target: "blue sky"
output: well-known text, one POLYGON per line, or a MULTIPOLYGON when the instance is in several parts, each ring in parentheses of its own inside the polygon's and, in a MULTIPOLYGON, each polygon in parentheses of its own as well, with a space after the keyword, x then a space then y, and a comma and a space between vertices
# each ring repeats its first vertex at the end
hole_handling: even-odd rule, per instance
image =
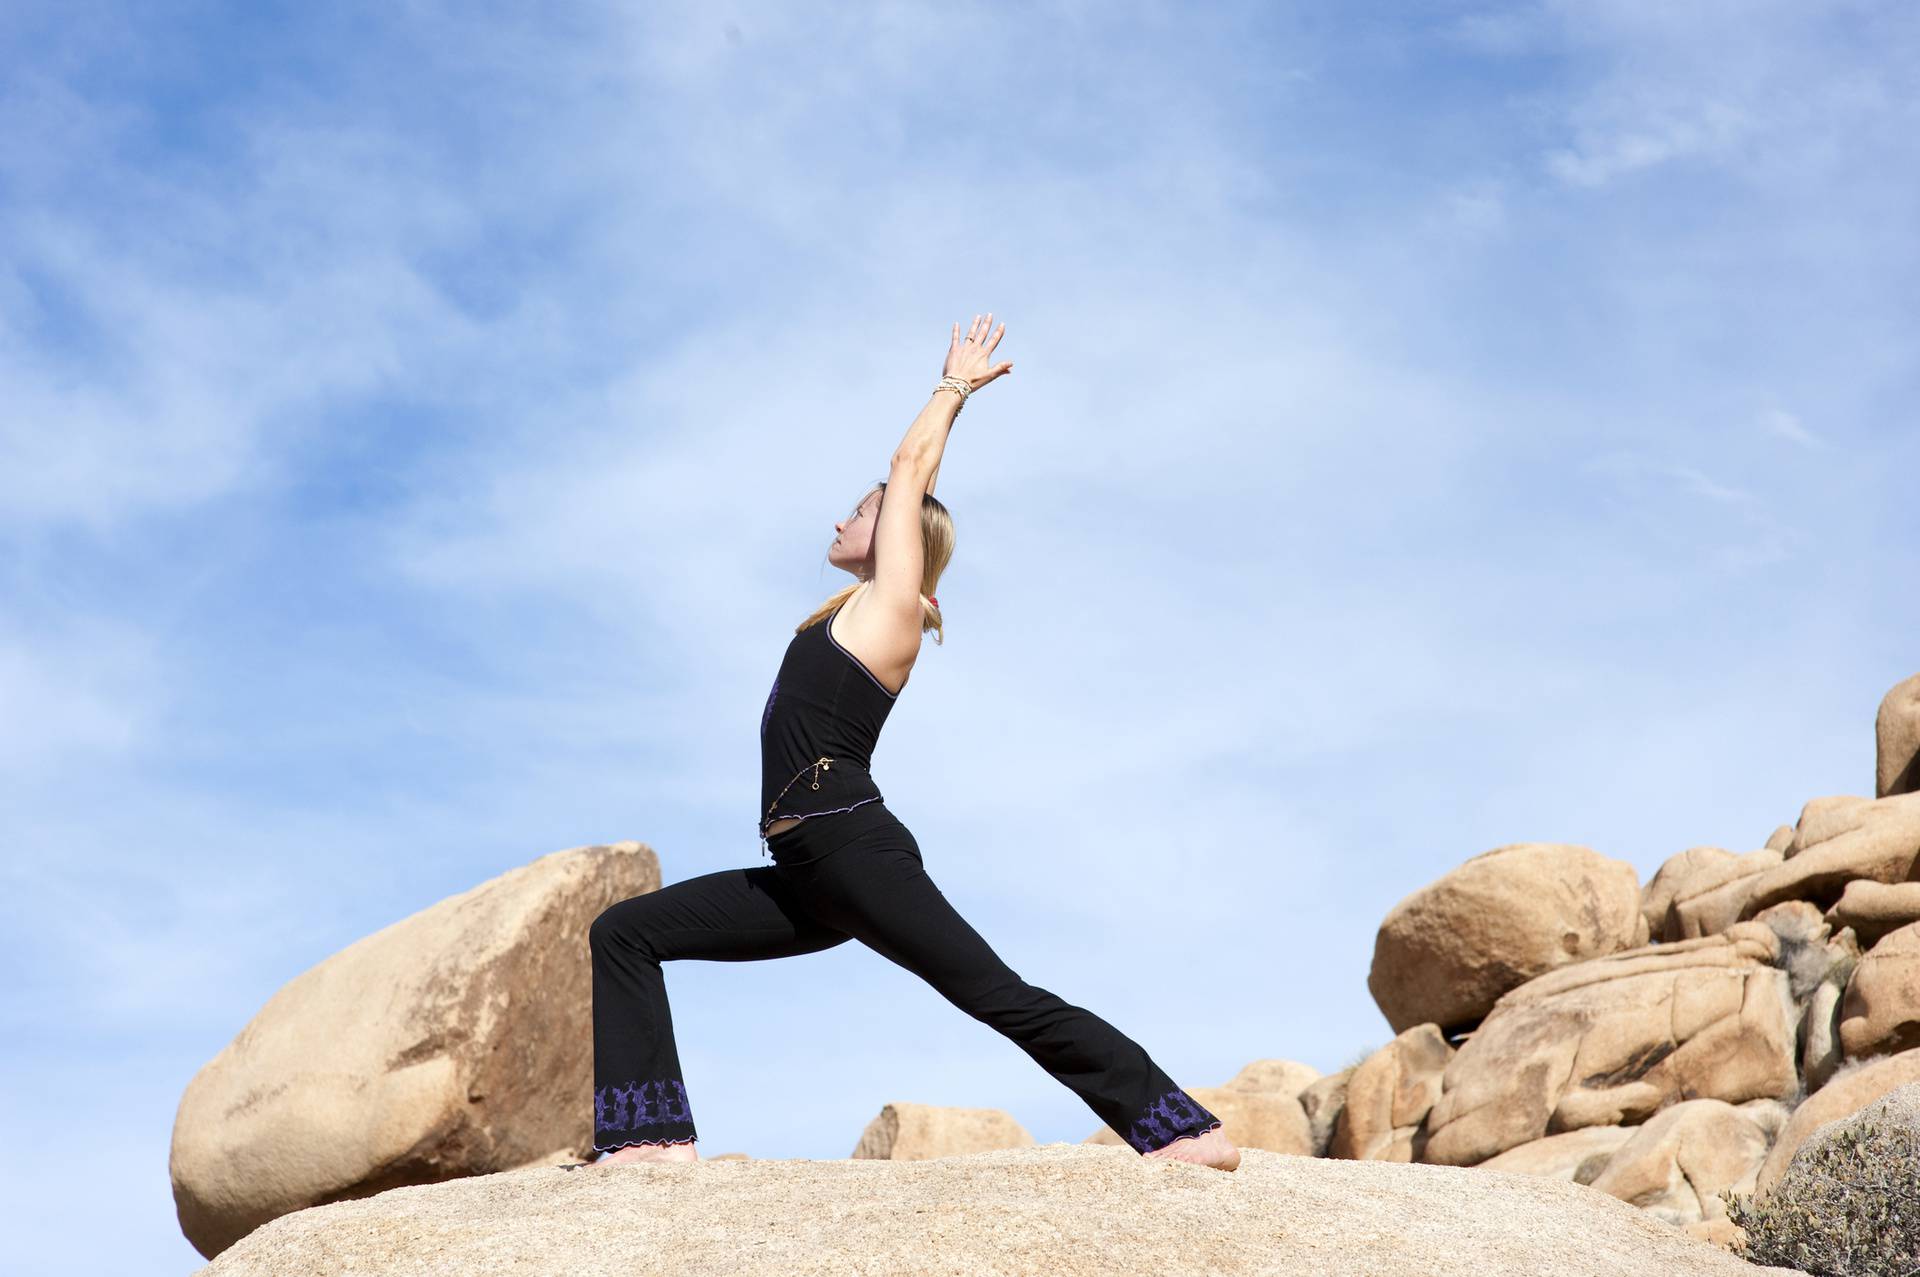
MULTIPOLYGON (((959 418, 938 486, 959 527, 941 648, 928 644, 874 758, 877 777, 945 892, 1019 971, 1135 1035, 1185 1085, 1215 1085, 1264 1056, 1335 1069, 1391 1035, 1364 987, 1376 925, 1396 901, 1480 851, 1521 840, 1575 841, 1652 871, 1690 845, 1752 850, 1814 795, 1872 792, 1874 706, 1920 663, 1915 531, 1920 15, 1899 3, 1051 4, 1010 6, 57 4, 28 0, 0 10, 0 868, 3 1191, 28 1226, 13 1263, 181 1274, 197 1262, 174 1224, 165 1152, 180 1091, 283 982, 367 932, 550 850, 635 837, 657 848, 668 880, 756 862, 757 717, 792 626, 845 578, 823 560, 834 522, 873 479, 938 377, 950 324, 993 309, 1016 367, 959 418), (91 1191, 47 1164, 81 1158, 91 1191)), ((856 946, 774 964, 676 964, 668 981, 704 1148, 840 1158, 887 1100, 1005 1107, 1042 1140, 1084 1138, 1098 1122, 1024 1055, 876 956, 856 946)))

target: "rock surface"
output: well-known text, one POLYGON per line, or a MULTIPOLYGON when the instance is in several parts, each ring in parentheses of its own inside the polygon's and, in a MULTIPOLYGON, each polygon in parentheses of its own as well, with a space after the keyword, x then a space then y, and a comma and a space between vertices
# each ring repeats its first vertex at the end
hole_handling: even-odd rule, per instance
POLYGON ((1883 700, 1876 715, 1876 794, 1882 797, 1920 790, 1920 673, 1892 687, 1883 700))
POLYGON ((1723 1191, 1750 1193, 1772 1139, 1786 1120, 1786 1109, 1776 1101, 1757 1101, 1760 1111, 1708 1098, 1673 1103, 1635 1130, 1631 1138, 1616 1151, 1603 1172, 1590 1185, 1679 1226, 1727 1216, 1723 1191))
POLYGON ((1036 1143, 1030 1133, 1005 1111, 988 1108, 960 1108, 897 1102, 886 1104, 863 1132, 853 1152, 852 1158, 914 1161, 993 1150, 1032 1147, 1036 1143))
POLYGON ((1643 891, 1642 906, 1653 942, 1669 942, 1715 934, 1740 920, 1746 902, 1761 874, 1783 862, 1782 851, 1766 849, 1741 855, 1716 847, 1695 847, 1665 861, 1643 891))
POLYGON ((1519 1145, 1477 1164, 1476 1168, 1556 1177, 1588 1185, 1606 1170, 1614 1154, 1642 1128, 1606 1125, 1589 1127, 1548 1136, 1519 1145))
POLYGON ((1128 1149, 1053 1144, 923 1162, 776 1160, 635 1165, 574 1171, 528 1170, 395 1191, 300 1212, 256 1231, 201 1272, 208 1277, 322 1277, 353 1272, 399 1277, 612 1272, 710 1277, 756 1275, 1046 1274, 1050 1277, 1314 1273, 1316 1277, 1366 1277, 1385 1272, 1440 1277, 1800 1277, 1791 1270, 1753 1266, 1603 1193, 1556 1179, 1418 1164, 1330 1161, 1247 1150, 1236 1173, 1136 1156, 1128 1149))
POLYGON ((638 841, 555 852, 421 911, 350 945, 284 985, 243 1030, 192 1078, 175 1118, 170 1164, 177 1213, 187 1239, 211 1257, 272 1218, 304 1207, 393 1188, 559 1160, 589 1145, 592 1133, 589 924, 608 904, 660 886, 658 857, 638 841))
POLYGON ((1757 1098, 1785 1098, 1796 1092, 1795 1045, 1800 1013, 1793 1003, 1789 975, 1773 966, 1785 950, 1780 935, 1763 921, 1749 920, 1720 935, 1617 954, 1548 973, 1508 993, 1445 1067, 1444 1091, 1431 1110, 1423 1160, 1465 1167, 1544 1136, 1587 1126, 1637 1124, 1682 1098, 1718 1098, 1734 1104, 1757 1098))

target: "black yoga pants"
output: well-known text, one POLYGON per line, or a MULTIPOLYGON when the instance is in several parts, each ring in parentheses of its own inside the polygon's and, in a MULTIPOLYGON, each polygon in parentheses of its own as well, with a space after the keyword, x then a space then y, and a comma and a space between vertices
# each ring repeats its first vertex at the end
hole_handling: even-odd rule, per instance
POLYGON ((914 837, 878 800, 846 812, 814 817, 767 840, 774 864, 704 874, 616 903, 591 925, 595 1148, 604 1152, 635 1144, 685 1143, 697 1136, 676 1049, 661 964, 676 959, 752 961, 821 951, 853 938, 922 978, 963 1012, 999 1031, 1083 1100, 1098 1118, 1142 1154, 1221 1125, 1218 1119, 1173 1082, 1138 1045, 1101 1018, 1021 979, 954 909, 927 874, 914 837))

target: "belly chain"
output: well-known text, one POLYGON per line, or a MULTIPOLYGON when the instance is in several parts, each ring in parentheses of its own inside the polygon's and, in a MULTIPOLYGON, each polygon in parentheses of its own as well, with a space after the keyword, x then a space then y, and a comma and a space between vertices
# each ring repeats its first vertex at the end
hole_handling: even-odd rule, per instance
POLYGON ((761 826, 763 843, 765 838, 765 830, 771 823, 774 810, 783 796, 801 776, 812 770, 814 775, 809 788, 816 790, 820 788, 819 773, 824 770, 830 770, 830 765, 833 760, 830 756, 823 756, 803 767, 789 781, 770 804, 761 826))

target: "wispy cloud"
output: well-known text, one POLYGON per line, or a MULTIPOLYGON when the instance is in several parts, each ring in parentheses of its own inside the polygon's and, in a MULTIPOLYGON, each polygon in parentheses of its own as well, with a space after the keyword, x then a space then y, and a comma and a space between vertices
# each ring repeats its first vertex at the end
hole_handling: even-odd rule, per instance
POLYGON ((1825 442, 1807 428, 1796 415, 1783 409, 1773 408, 1762 413, 1759 422, 1760 428, 1767 433, 1811 449, 1825 448, 1825 442))
POLYGON ((1753 120, 1743 111, 1727 103, 1712 101, 1679 107, 1660 103, 1617 101, 1609 103, 1604 113, 1615 118, 1580 123, 1573 146, 1550 151, 1546 157, 1547 169, 1562 181, 1575 186, 1598 187, 1624 175, 1680 159, 1724 156, 1753 129, 1753 120))

